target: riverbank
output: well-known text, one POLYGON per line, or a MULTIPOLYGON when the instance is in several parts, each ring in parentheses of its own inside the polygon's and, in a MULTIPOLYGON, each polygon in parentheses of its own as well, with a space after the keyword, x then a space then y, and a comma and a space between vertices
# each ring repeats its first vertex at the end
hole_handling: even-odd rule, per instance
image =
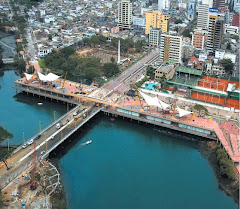
POLYGON ((61 179, 61 183, 64 187, 62 192, 66 195, 66 199, 71 209, 80 208, 89 208, 98 207, 102 208, 107 207, 118 198, 119 200, 124 197, 124 201, 116 208, 128 208, 130 203, 139 206, 139 202, 132 199, 132 195, 146 195, 144 200, 139 201, 144 204, 151 208, 157 208, 158 202, 164 202, 165 207, 173 207, 183 204, 181 198, 189 200, 188 208, 191 206, 197 208, 220 208, 220 204, 224 208, 234 208, 225 199, 232 199, 224 194, 218 187, 219 182, 211 168, 212 166, 208 160, 207 149, 208 142, 202 139, 180 133, 155 126, 151 126, 141 125, 130 121, 117 118, 112 123, 110 117, 99 114, 80 130, 75 136, 71 136, 68 140, 54 151, 51 155, 58 163, 60 167, 61 179), (177 192, 181 188, 185 188, 185 192, 178 197, 174 203, 169 199, 168 192, 177 192), (146 187, 151 194, 158 191, 161 197, 166 199, 161 201, 154 196, 145 194, 146 187), (90 204, 87 200, 90 192, 97 200, 90 204), (91 145, 83 146, 84 142, 90 139, 93 141, 91 145), (80 164, 70 159, 83 159, 80 164), (97 197, 94 196, 96 192, 101 190, 103 192, 97 197), (106 174, 106 169, 111 171, 111 175, 106 174), (168 180, 176 183, 170 184, 166 183, 168 180), (149 181, 156 182, 150 186, 149 181), (214 199, 222 199, 217 203, 214 199), (142 162, 140 168, 137 162, 142 162), (174 166, 169 166, 169 164, 174 162, 174 166), (177 170, 179 175, 175 176, 176 170, 177 170), (208 194, 201 192, 208 190, 208 194), (138 172, 137 177, 133 174, 138 172), (198 157, 204 155, 201 153, 205 153, 204 157, 198 157), (97 172, 97 177, 93 174, 97 172), (163 184, 161 179, 165 179, 163 184), (142 182, 140 186, 135 186, 142 182), (104 200, 106 204, 99 200, 104 200), (158 168, 153 165, 157 164, 158 168), (102 170, 98 170, 100 166, 102 170), (198 187, 198 191, 194 190, 198 187), (195 207, 198 202, 198 207, 195 207), (147 154, 140 154, 139 152, 147 154))
POLYGON ((62 175, 60 171, 60 163, 58 159, 50 159, 49 162, 51 162, 57 169, 60 173, 60 182, 61 182, 59 186, 58 185, 54 193, 52 193, 50 198, 50 202, 52 206, 52 208, 61 209, 68 209, 67 204, 66 196, 65 193, 61 178, 62 175))
POLYGON ((210 165, 213 170, 218 181, 219 187, 222 190, 229 196, 231 196, 236 203, 239 203, 239 178, 236 171, 236 180, 234 181, 223 177, 220 172, 220 167, 217 161, 216 150, 217 143, 212 141, 210 142, 201 142, 199 145, 199 149, 201 153, 208 161, 210 165))

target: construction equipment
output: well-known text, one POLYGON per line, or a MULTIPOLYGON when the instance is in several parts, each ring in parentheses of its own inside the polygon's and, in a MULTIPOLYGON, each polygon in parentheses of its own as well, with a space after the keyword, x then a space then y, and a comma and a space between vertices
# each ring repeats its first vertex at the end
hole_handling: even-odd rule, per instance
POLYGON ((32 176, 30 188, 31 190, 35 190, 37 186, 35 179, 36 171, 36 142, 34 142, 34 152, 33 165, 32 176))
POLYGON ((141 101, 138 89, 136 88, 138 87, 135 87, 139 101, 140 101, 140 104, 143 110, 144 110, 144 108, 141 102, 141 101))
POLYGON ((193 112, 189 120, 192 120, 190 119, 195 118, 195 112, 193 112))
POLYGON ((176 105, 177 101, 177 97, 175 97, 173 109, 173 113, 172 117, 175 117, 176 105))
POLYGON ((64 86, 66 79, 68 71, 67 71, 64 78, 63 85, 62 83, 62 88, 64 88, 64 86))

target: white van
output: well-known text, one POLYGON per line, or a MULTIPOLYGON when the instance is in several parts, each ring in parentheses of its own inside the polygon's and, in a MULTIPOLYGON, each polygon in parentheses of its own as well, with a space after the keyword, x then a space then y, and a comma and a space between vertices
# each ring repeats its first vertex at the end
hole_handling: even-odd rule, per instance
POLYGON ((61 127, 60 123, 57 123, 56 125, 56 129, 60 129, 61 127))

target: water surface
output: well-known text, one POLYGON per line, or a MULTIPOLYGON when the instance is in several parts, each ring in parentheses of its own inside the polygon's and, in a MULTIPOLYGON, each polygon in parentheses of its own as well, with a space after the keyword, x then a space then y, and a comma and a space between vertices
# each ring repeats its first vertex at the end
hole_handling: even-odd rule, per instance
POLYGON ((118 119, 113 122, 108 118, 105 117, 96 121, 94 125, 85 134, 77 136, 78 143, 65 154, 60 160, 60 165, 63 176, 63 182, 69 206, 70 209, 181 209, 237 209, 237 204, 235 204, 232 198, 226 195, 223 191, 219 190, 217 180, 207 160, 198 152, 198 145, 196 142, 184 140, 176 136, 165 135, 149 128, 118 119), (91 144, 82 147, 81 144, 91 139, 91 144))

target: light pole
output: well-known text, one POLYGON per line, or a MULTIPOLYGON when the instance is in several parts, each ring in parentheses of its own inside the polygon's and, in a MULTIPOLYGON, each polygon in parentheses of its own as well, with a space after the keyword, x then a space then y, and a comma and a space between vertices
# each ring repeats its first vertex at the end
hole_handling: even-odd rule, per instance
POLYGON ((41 121, 39 121, 39 135, 41 132, 41 121))
POLYGON ((56 120, 56 111, 54 111, 54 123, 56 120))

